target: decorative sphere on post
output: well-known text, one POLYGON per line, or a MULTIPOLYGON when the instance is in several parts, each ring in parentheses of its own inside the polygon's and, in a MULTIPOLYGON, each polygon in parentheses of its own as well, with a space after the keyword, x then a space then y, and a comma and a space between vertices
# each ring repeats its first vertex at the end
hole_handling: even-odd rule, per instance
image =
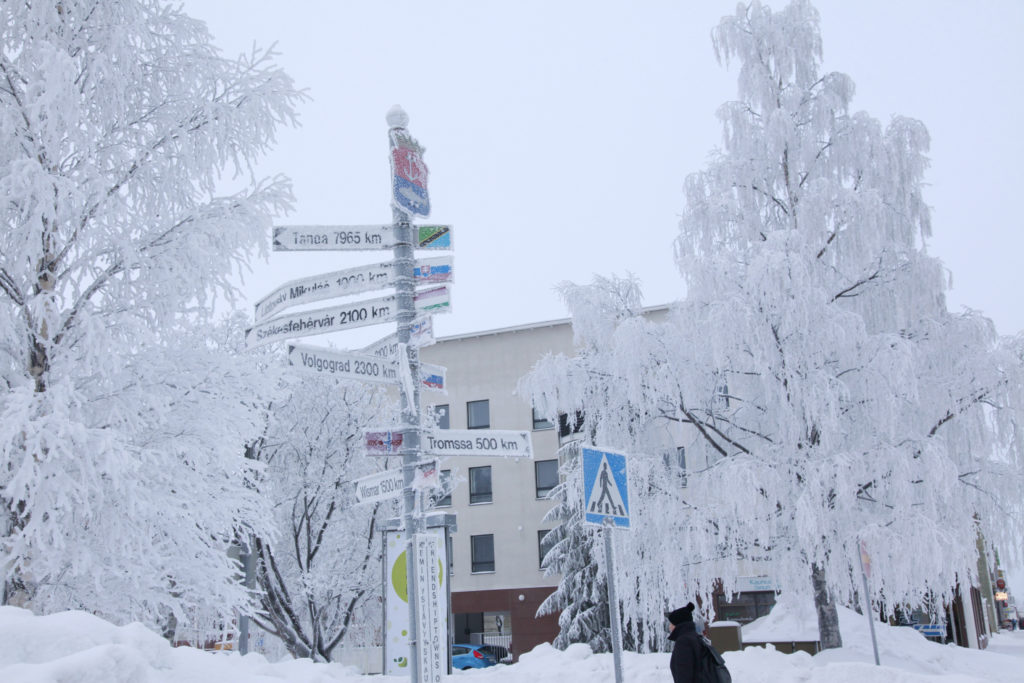
POLYGON ((390 108, 386 115, 386 120, 390 128, 405 128, 408 126, 409 118, 407 114, 401 106, 397 104, 390 108))

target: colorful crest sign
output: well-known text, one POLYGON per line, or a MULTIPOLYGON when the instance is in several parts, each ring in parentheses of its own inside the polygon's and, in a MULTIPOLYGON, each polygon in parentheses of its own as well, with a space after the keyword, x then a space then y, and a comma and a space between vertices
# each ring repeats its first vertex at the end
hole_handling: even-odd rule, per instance
POLYGON ((424 148, 402 128, 392 128, 390 132, 391 150, 391 161, 393 180, 393 202, 399 209, 409 214, 428 216, 430 211, 430 204, 427 186, 428 170, 422 158, 424 148))

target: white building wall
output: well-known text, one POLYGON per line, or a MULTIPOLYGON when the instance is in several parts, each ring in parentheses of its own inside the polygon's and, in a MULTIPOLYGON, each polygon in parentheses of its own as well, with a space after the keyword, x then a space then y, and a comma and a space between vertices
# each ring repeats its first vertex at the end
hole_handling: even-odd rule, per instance
MULTIPOLYGON (((537 499, 534 461, 483 457, 462 457, 447 459, 440 467, 451 470, 457 482, 452 494, 451 510, 457 514, 458 530, 453 536, 453 591, 468 591, 557 586, 559 577, 545 577, 539 567, 538 530, 550 529, 554 524, 541 522, 553 503, 537 499), (495 550, 495 572, 472 574, 471 569, 470 536, 493 533, 495 550), (469 467, 491 466, 493 498, 491 503, 469 504, 469 467)), ((423 393, 423 406, 448 404, 451 429, 467 429, 467 401, 489 400, 491 429, 531 429, 535 460, 554 459, 558 444, 557 431, 553 429, 533 431, 531 406, 515 393, 518 382, 545 353, 572 353, 572 333, 570 324, 562 322, 443 339, 420 351, 421 361, 447 367, 448 395, 423 393)))

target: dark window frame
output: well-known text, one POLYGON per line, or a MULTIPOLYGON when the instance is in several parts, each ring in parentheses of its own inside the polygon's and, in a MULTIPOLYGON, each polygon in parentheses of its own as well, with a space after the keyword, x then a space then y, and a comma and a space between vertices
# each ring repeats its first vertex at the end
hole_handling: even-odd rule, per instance
POLYGON ((466 408, 467 429, 490 429, 490 418, 489 399, 480 399, 482 400, 471 401, 467 401, 466 408), (472 418, 473 412, 471 406, 475 406, 483 404, 486 408, 486 424, 474 424, 472 418))
POLYGON ((535 468, 535 492, 537 500, 545 499, 550 492, 559 484, 559 468, 557 459, 547 459, 545 460, 538 460, 534 462, 535 468), (540 479, 540 465, 554 462, 554 482, 551 486, 542 488, 540 479))
POLYGON ((491 466, 481 466, 479 467, 473 467, 469 468, 469 505, 493 503, 493 481, 491 475, 491 466), (474 471, 487 470, 487 491, 475 490, 477 486, 477 481, 474 477, 474 471), (486 495, 486 499, 482 498, 486 495))
POLYGON ((450 404, 438 404, 433 406, 434 417, 438 429, 450 429, 450 417, 451 413, 450 408, 450 404), (443 419, 439 419, 438 415, 443 409, 444 415, 443 419))
POLYGON ((431 506, 432 508, 445 507, 451 507, 452 503, 452 496, 450 488, 451 476, 451 469, 441 470, 439 476, 440 490, 448 492, 435 499, 431 506))
POLYGON ((560 437, 564 437, 582 432, 584 428, 585 419, 585 415, 583 411, 576 411, 573 417, 573 424, 570 426, 569 415, 565 413, 560 413, 558 417, 558 433, 560 437))
POLYGON ((550 430, 555 428, 554 423, 547 419, 542 417, 538 417, 536 408, 531 409, 532 425, 533 432, 534 431, 550 430))
POLYGON ((550 542, 545 545, 544 538, 552 531, 549 529, 540 529, 538 532, 538 568, 543 570, 543 561, 547 553, 549 553, 554 543, 550 542))
POLYGON ((471 573, 475 574, 482 573, 494 573, 496 564, 495 559, 495 547, 493 534, 470 535, 470 545, 471 573), (490 559, 486 560, 486 548, 483 539, 488 539, 490 546, 490 559), (485 556, 478 558, 478 554, 485 556), (478 540, 481 545, 478 547, 478 540))

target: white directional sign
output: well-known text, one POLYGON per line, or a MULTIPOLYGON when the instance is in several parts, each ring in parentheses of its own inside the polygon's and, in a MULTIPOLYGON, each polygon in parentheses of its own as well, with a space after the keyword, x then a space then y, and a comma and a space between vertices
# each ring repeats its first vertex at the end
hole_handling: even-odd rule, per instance
POLYGON ((394 469, 374 474, 358 479, 354 482, 356 503, 374 502, 394 498, 402 494, 404 487, 404 481, 401 469, 394 469))
MULTIPOLYGON (((273 251, 302 251, 379 250, 392 249, 396 244, 394 225, 357 225, 341 226, 321 225, 275 226, 273 234, 273 251)), ((452 237, 453 231, 452 226, 446 225, 413 226, 414 248, 425 249, 451 250, 453 245, 452 237)))
POLYGON ((630 524, 626 455, 589 448, 582 448, 585 522, 603 526, 606 520, 621 528, 629 528, 630 524))
MULTIPOLYGON (((394 261, 336 271, 291 281, 279 287, 255 304, 255 318, 258 322, 285 308, 326 299, 352 295, 392 286, 396 281, 394 261)), ((416 285, 449 282, 452 276, 452 256, 444 256, 415 261, 414 274, 416 285)))
POLYGON ((433 430, 422 434, 421 446, 423 451, 428 454, 441 457, 452 456, 488 456, 533 458, 531 435, 526 431, 500 430, 433 430))
POLYGON ((327 374, 343 379, 356 380, 385 384, 395 384, 399 381, 397 370, 394 364, 375 356, 359 353, 343 352, 317 347, 296 344, 288 346, 288 360, 291 365, 302 367, 318 373, 327 374))
MULTIPOLYGON (((264 344, 292 338, 335 332, 370 325, 395 321, 398 309, 396 295, 389 296, 358 302, 341 304, 314 310, 277 316, 248 328, 245 333, 246 348, 251 348, 264 344)), ((450 309, 450 297, 448 285, 416 292, 414 304, 417 311, 438 313, 450 309)))
MULTIPOLYGON (((419 348, 425 346, 431 345, 435 342, 433 333, 432 316, 425 316, 414 320, 410 328, 410 336, 409 345, 419 348)), ((393 333, 363 348, 361 352, 391 360, 396 359, 399 346, 397 333, 393 333)))

